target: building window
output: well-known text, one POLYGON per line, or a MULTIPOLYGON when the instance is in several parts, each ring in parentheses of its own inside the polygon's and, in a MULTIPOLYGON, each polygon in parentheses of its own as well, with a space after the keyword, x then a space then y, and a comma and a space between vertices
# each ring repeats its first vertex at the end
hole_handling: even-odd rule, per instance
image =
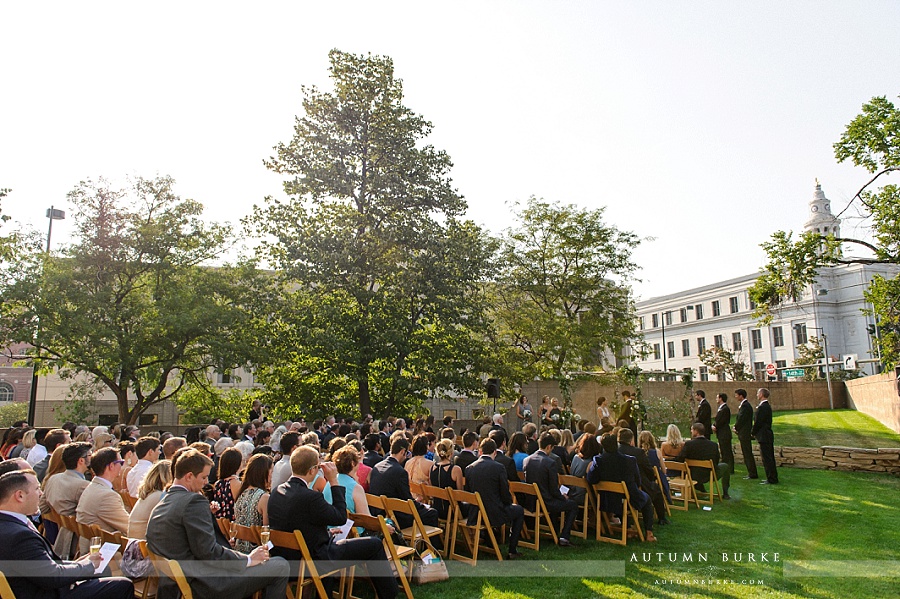
POLYGON ((786 360, 777 360, 776 363, 777 372, 777 376, 778 380, 785 380, 783 373, 787 365, 786 360))
POLYGON ((798 345, 802 345, 808 343, 807 329, 807 325, 805 324, 797 324, 794 328, 796 336, 796 341, 798 345))
POLYGON ((660 348, 660 344, 657 343, 653 345, 654 360, 659 360, 661 357, 660 348))
POLYGON ((755 310, 757 306, 756 302, 751 299, 749 299, 749 306, 751 310, 755 310))
POLYGON ((697 338, 697 347, 698 355, 702 353, 706 350, 706 342, 705 337, 700 337, 702 338, 697 338))
POLYGON ((712 316, 715 317, 720 316, 721 312, 720 308, 720 304, 718 300, 712 302, 712 316))
POLYGON ((639 326, 639 330, 644 330, 645 322, 645 320, 643 316, 640 316, 638 320, 639 326))
POLYGON ((687 309, 682 307, 679 311, 680 317, 680 322, 682 323, 686 323, 688 319, 687 314, 687 309))
POLYGON ((218 376, 218 382, 221 384, 230 384, 232 381, 232 377, 231 370, 227 372, 221 373, 218 376))
POLYGON ((722 349, 724 346, 723 340, 723 336, 721 335, 715 335, 714 338, 714 346, 717 348, 722 349))
POLYGON ((761 333, 760 329, 751 329, 750 333, 751 335, 751 346, 754 350, 762 348, 762 340, 761 333))
POLYGON ((703 319, 703 306, 702 304, 699 304, 695 305, 695 312, 696 320, 700 320, 703 319))
POLYGON ((13 401, 14 397, 14 388, 9 383, 5 382, 0 382, 0 403, 9 402, 13 401))
POLYGON ((699 371, 700 381, 704 382, 709 380, 708 372, 708 368, 704 366, 700 366, 699 371))
POLYGON ((668 358, 675 358, 675 344, 673 341, 669 341, 668 343, 667 341, 667 354, 668 358))
POLYGON ((668 326, 672 325, 672 318, 671 311, 668 311, 662 314, 665 320, 665 324, 668 326))
POLYGON ((733 297, 729 298, 730 312, 731 313, 733 314, 738 312, 739 311, 738 306, 738 297, 734 296, 736 297, 733 297))
POLYGON ((735 351, 742 351, 742 345, 741 334, 738 332, 732 334, 732 349, 735 351))
POLYGON ((773 344, 774 347, 780 347, 784 345, 783 328, 780 326, 772 328, 773 344))
POLYGON ((756 380, 765 380, 765 362, 754 362, 753 365, 754 372, 754 376, 756 380))
POLYGON ((684 339, 683 341, 682 339, 682 350, 683 356, 687 357, 688 356, 690 355, 690 344, 688 339, 684 339))
POLYGON ((654 313, 651 318, 652 320, 652 327, 654 328, 658 328, 659 326, 659 315, 654 313))

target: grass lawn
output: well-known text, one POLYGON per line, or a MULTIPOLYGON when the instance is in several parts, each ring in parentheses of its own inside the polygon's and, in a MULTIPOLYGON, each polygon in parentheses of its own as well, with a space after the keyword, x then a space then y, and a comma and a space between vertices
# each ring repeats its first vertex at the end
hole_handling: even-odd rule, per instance
POLYGON ((776 446, 800 447, 841 446, 864 448, 900 447, 900 436, 870 416, 854 410, 809 410, 801 411, 775 412, 773 426, 776 446))
MULTIPOLYGON (((710 511, 673 512, 673 525, 656 527, 659 543, 631 542, 625 547, 576 539, 578 547, 565 549, 543 543, 539 553, 523 549, 523 560, 499 563, 487 557, 474 568, 451 561, 451 580, 413 588, 416 599, 543 598, 571 599, 595 597, 631 598, 640 597, 709 597, 728 599, 759 597, 835 599, 896 597, 900 580, 900 501, 900 479, 886 475, 781 468, 779 486, 761 486, 755 481, 742 481, 743 469, 739 467, 730 492, 734 500, 717 505, 710 511), (831 569, 841 576, 801 576, 796 568, 809 561, 843 561, 831 569), (734 554, 743 554, 742 563, 734 563, 734 554), (747 563, 750 552, 755 553, 757 562, 747 563), (859 570, 867 565, 874 570, 867 573, 859 570), (760 562, 762 552, 767 554, 768 562, 760 562), (722 553, 730 554, 727 562, 723 560, 722 553), (694 562, 683 561, 688 554, 694 562)), ((356 588, 368 596, 365 583, 356 588)))

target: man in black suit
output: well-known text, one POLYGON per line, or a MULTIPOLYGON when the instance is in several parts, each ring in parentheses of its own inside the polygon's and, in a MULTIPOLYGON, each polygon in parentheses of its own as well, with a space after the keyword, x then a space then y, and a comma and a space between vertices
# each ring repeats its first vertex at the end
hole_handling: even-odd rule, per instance
POLYGON ((42 494, 39 482, 33 470, 13 470, 0 476, 0 535, 3 541, 0 545, 0 560, 3 564, 2 569, 15 596, 20 598, 47 599, 131 599, 135 596, 132 582, 126 578, 97 577, 95 570, 102 560, 100 554, 93 554, 76 561, 64 561, 56 554, 49 543, 35 528, 29 517, 39 511, 39 502, 42 494))
POLYGON ((711 439, 712 425, 712 414, 711 407, 706 399, 704 390, 697 390, 695 395, 699 402, 694 422, 698 422, 704 425, 704 435, 707 439, 711 439))
POLYGON ((713 427, 719 445, 721 460, 729 465, 730 474, 734 474, 734 456, 732 446, 732 432, 730 423, 731 413, 729 406, 727 404, 727 393, 717 393, 717 410, 713 427))
POLYGON ((530 422, 524 425, 521 432, 525 435, 527 442, 526 452, 529 456, 538 450, 537 431, 537 425, 530 422))
POLYGON ((478 448, 479 438, 477 434, 473 432, 468 432, 463 435, 463 449, 455 459, 455 463, 464 473, 468 466, 476 461, 478 457, 478 448))
MULTIPOLYGON (((408 474, 402 465, 406 460, 409 447, 408 441, 403 437, 398 437, 391 447, 391 455, 375 465, 370 474, 370 493, 374 495, 400 499, 405 501, 413 498, 411 494, 408 474)), ((433 508, 415 501, 416 507, 423 524, 430 526, 438 526, 439 513, 433 508)), ((397 523, 401 529, 412 526, 413 522, 412 516, 408 514, 396 513, 397 523)), ((379 510, 372 509, 373 514, 379 510)))
POLYGON ((778 484, 779 482, 774 453, 773 414, 768 400, 771 394, 767 388, 759 388, 757 395, 759 402, 754 423, 751 432, 759 444, 761 460, 766 474, 766 480, 760 484, 778 484))
POLYGON ((665 496, 657 481, 654 467, 650 462, 645 450, 634 445, 633 431, 629 428, 621 428, 618 434, 619 453, 633 457, 637 461, 639 477, 638 483, 643 491, 648 494, 655 510, 660 525, 668 525, 670 521, 667 516, 665 504, 665 496))
MULTIPOLYGON (((175 468, 173 483, 153 510, 148 523, 146 537, 148 547, 154 554, 180 562, 196 599, 219 599, 223 597, 247 597, 263 589, 265 599, 284 599, 290 567, 282 558, 271 558, 266 547, 257 547, 249 555, 231 549, 215 522, 209 502, 200 492, 207 483, 212 460, 191 447, 179 455, 175 468)), ((174 582, 161 577, 158 597, 173 596, 176 591, 174 582)))
POLYGON ((387 453, 390 448, 390 436, 392 432, 393 425, 389 420, 385 419, 379 421, 378 427, 381 447, 382 452, 387 453))
POLYGON ((560 492, 559 473, 559 462, 550 455, 556 443, 555 438, 551 433, 545 432, 539 439, 539 450, 525 459, 524 463, 525 481, 530 484, 536 483, 551 516, 551 520, 555 520, 560 513, 565 513, 564 523, 560 531, 558 545, 562 547, 573 546, 569 539, 571 529, 577 516, 578 504, 560 492))
MULTIPOLYGON (((489 438, 480 442, 481 457, 472 464, 468 466, 465 473, 467 491, 480 493, 491 526, 495 528, 510 524, 510 535, 508 541, 508 559, 516 559, 521 556, 517 549, 518 540, 524 523, 524 510, 521 506, 513 504, 506 471, 496 460, 498 453, 495 441, 489 438)), ((468 518, 469 525, 476 524, 478 510, 470 510, 468 518)))
POLYGON ((365 453, 362 459, 363 464, 371 468, 383 459, 383 457, 380 452, 382 447, 381 442, 381 435, 374 433, 368 433, 363 442, 365 453))
POLYGON ((488 438, 495 442, 497 450, 493 460, 505 467, 508 481, 519 482, 518 473, 513 459, 505 455, 506 445, 506 437, 501 433, 497 431, 491 431, 488 438))
POLYGON ((752 449, 752 436, 751 432, 753 424, 753 408, 747 398, 747 391, 744 389, 736 389, 735 394, 739 401, 739 407, 737 416, 735 420, 734 430, 739 439, 744 463, 747 469, 748 475, 743 478, 747 479, 758 479, 758 474, 755 459, 752 449))
MULTIPOLYGON (((676 461, 683 462, 687 459, 698 460, 711 460, 716 467, 717 474, 722 483, 723 499, 730 499, 728 492, 730 485, 730 477, 731 473, 729 464, 720 461, 719 446, 704 436, 701 423, 694 423, 691 427, 691 439, 686 441, 676 461)), ((691 476, 698 491, 705 492, 705 484, 709 482, 710 476, 709 470, 705 468, 697 468, 691 467, 691 476)))
MULTIPOLYGON (((392 574, 381 540, 373 537, 347 539, 336 541, 330 536, 329 527, 343 526, 347 519, 345 487, 339 486, 336 466, 329 462, 321 464, 322 475, 331 485, 332 505, 328 504, 322 494, 312 489, 311 485, 320 468, 318 451, 312 446, 301 446, 291 456, 292 478, 272 491, 268 505, 269 523, 272 529, 289 532, 300 530, 315 561, 331 562, 364 563, 380 599, 392 599, 398 594, 398 585, 392 574)), ((276 547, 272 552, 297 564, 301 558, 300 552, 276 547)), ((329 598, 337 581, 330 577, 323 581, 329 598)))
MULTIPOLYGON (((634 458, 625 454, 620 453, 616 437, 608 433, 601 436, 601 446, 604 452, 594 457, 586 475, 586 479, 589 484, 593 485, 600 481, 619 482, 625 482, 629 493, 630 505, 642 513, 642 518, 647 540, 653 543, 657 540, 653 534, 654 510, 650 497, 638 487, 638 468, 634 458)), ((604 493, 601 497, 601 510, 621 516, 621 498, 617 504, 616 497, 604 493)))

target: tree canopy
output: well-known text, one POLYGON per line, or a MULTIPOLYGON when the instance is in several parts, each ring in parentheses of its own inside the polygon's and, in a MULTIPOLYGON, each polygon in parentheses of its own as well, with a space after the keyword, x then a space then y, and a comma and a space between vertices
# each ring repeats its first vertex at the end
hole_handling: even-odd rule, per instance
POLYGON ((201 221, 202 205, 176 196, 170 176, 150 179, 137 178, 125 189, 117 189, 104 179, 82 181, 67 196, 73 211, 75 241, 54 257, 37 251, 7 267, 3 283, 4 308, 0 329, 7 341, 31 343, 43 369, 58 368, 94 376, 116 395, 120 422, 133 423, 148 407, 176 396, 188 381, 205 385, 208 369, 234 367, 247 361, 249 344, 245 338, 252 318, 249 305, 260 300, 258 273, 248 265, 212 267, 210 260, 219 259, 230 246, 230 227, 201 221))
MULTIPOLYGON (((900 169, 900 111, 885 97, 876 97, 862 106, 862 112, 849 123, 838 142, 833 145, 838 162, 849 160, 866 170, 871 176, 854 196, 842 214, 850 210, 862 220, 869 234, 865 237, 838 237, 811 232, 804 233, 795 240, 790 232, 779 231, 773 234, 771 241, 762 244, 768 258, 764 271, 749 291, 751 299, 757 304, 756 316, 765 322, 771 319, 772 311, 788 300, 799 301, 805 288, 814 282, 821 268, 846 264, 883 264, 900 265, 900 187, 891 183, 878 187, 876 183, 900 169)), ((900 361, 900 280, 896 277, 875 276, 864 295, 872 305, 879 326, 882 359, 885 366, 892 366, 900 361)))

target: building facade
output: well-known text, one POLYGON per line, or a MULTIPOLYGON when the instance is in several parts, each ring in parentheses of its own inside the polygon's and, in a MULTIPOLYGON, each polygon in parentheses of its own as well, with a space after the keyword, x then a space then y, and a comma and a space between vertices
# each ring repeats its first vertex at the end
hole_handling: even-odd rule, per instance
MULTIPOLYGON (((841 367, 848 357, 864 375, 879 373, 878 364, 866 360, 878 360, 874 326, 874 317, 865 313, 872 308, 862 295, 874 276, 896 277, 900 270, 896 265, 842 265, 822 269, 817 279, 797 302, 788 301, 776 311, 770 324, 761 327, 752 315, 754 308, 747 292, 759 275, 752 274, 639 302, 636 306, 639 323, 649 354, 643 359, 637 358, 636 364, 646 371, 681 371, 691 368, 698 380, 709 380, 709 373, 698 357, 704 350, 716 346, 730 350, 758 380, 767 380, 766 365, 775 364, 778 379, 783 377, 783 369, 792 366, 799 353, 799 348, 815 337, 826 345, 832 369, 841 367)), ((806 231, 840 236, 840 220, 831 213, 830 203, 817 183, 809 208, 810 216, 804 227, 806 231)))

